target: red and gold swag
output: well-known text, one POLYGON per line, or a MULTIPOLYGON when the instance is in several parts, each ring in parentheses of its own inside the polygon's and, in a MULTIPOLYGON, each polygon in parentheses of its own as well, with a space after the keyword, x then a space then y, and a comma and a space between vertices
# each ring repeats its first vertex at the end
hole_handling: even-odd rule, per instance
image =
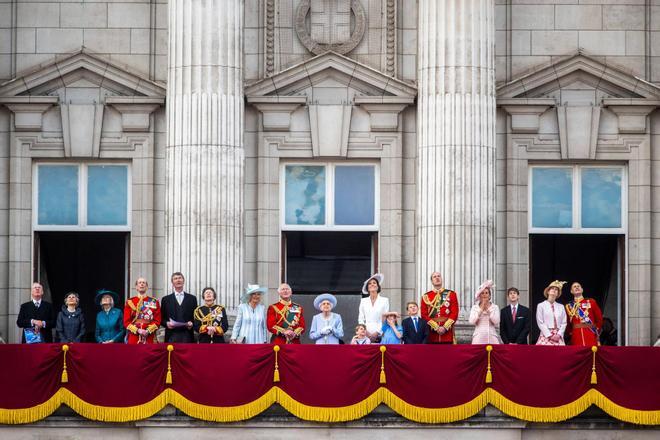
POLYGON ((192 417, 212 422, 234 422, 254 417, 276 403, 303 420, 322 422, 341 422, 359 419, 383 403, 408 420, 425 423, 447 423, 469 418, 490 404, 512 417, 531 422, 556 422, 570 419, 594 405, 620 421, 660 426, 660 349, 649 347, 562 347, 494 345, 489 353, 484 345, 352 345, 186 344, 87 344, 75 343, 64 352, 62 344, 0 344, 0 424, 30 423, 46 418, 64 403, 84 418, 106 422, 128 422, 150 417, 169 404, 192 417), (201 384, 210 384, 223 392, 211 392, 201 384), (428 365, 442 365, 441 373, 428 365), (221 363, 221 368, 203 368, 221 363))

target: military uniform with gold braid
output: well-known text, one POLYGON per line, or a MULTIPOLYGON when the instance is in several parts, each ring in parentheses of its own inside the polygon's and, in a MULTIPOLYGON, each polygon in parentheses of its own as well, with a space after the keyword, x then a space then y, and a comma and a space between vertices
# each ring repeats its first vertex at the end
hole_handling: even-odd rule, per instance
POLYGON ((277 303, 270 305, 267 312, 267 328, 273 335, 271 342, 277 345, 292 344, 300 344, 300 336, 305 332, 305 323, 303 315, 303 308, 299 304, 281 299, 277 303), (291 339, 287 339, 285 335, 286 330, 292 330, 295 336, 291 339))
POLYGON ((445 288, 438 290, 432 290, 427 292, 422 296, 421 305, 421 315, 422 319, 426 320, 431 329, 428 336, 427 343, 439 343, 454 344, 456 343, 453 326, 458 318, 459 310, 456 292, 445 288), (447 331, 441 335, 436 332, 442 325, 447 331))
POLYGON ((203 305, 196 308, 194 312, 194 330, 199 333, 198 343, 225 343, 224 334, 228 328, 227 314, 223 306, 214 304, 210 306, 203 305), (207 334, 210 326, 216 331, 211 335, 207 334))
POLYGON ((124 325, 127 331, 127 344, 155 343, 155 333, 159 328, 161 320, 161 314, 159 301, 155 298, 146 295, 142 296, 138 295, 127 300, 124 309, 124 325), (140 329, 148 331, 148 335, 140 335, 138 331, 140 329))
POLYGON ((587 346, 595 346, 600 345, 599 341, 599 337, 603 322, 602 313, 595 299, 580 297, 575 298, 565 306, 567 314, 567 319, 568 323, 565 334, 570 335, 570 345, 587 346))

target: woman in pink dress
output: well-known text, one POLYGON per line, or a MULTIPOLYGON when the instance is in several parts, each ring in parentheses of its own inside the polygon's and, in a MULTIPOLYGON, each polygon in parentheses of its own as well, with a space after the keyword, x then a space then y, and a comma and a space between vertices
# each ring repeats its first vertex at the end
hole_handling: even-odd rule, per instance
POLYGON ((563 346, 565 343, 563 338, 567 323, 565 310, 564 306, 556 301, 561 295, 563 285, 567 282, 555 280, 548 285, 544 291, 544 296, 548 299, 537 306, 536 317, 538 326, 540 331, 540 335, 536 345, 546 345, 563 346))
POLYGON ((469 323, 476 326, 473 335, 472 344, 499 344, 500 340, 496 328, 500 322, 500 311, 499 307, 491 302, 492 292, 494 286, 492 280, 486 280, 478 289, 475 295, 476 304, 473 305, 469 316, 469 323))

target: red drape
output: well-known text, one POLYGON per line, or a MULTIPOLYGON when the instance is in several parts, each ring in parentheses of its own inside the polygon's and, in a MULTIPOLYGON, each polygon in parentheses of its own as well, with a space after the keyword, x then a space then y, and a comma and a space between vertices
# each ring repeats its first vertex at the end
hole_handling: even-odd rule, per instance
MULTIPOLYGON (((167 345, 71 344, 66 354, 67 380, 63 382, 64 353, 60 344, 0 345, 0 423, 24 423, 45 417, 43 404, 66 390, 66 398, 80 398, 77 408, 124 408, 144 405, 160 396, 159 404, 169 403, 197 416, 211 420, 240 420, 256 414, 272 402, 285 402, 288 409, 298 416, 311 420, 337 421, 360 417, 380 402, 386 402, 402 415, 423 421, 446 420, 437 415, 438 409, 462 407, 473 401, 470 411, 456 412, 455 419, 469 416, 476 406, 506 401, 511 414, 529 420, 560 420, 563 415, 542 413, 545 408, 565 407, 568 419, 572 403, 582 399, 578 412, 590 404, 596 404, 615 417, 637 423, 660 424, 660 349, 649 347, 601 347, 595 355, 595 375, 593 370, 594 354, 589 347, 495 346, 490 354, 491 383, 485 380, 490 358, 484 345, 439 346, 431 345, 387 346, 384 356, 380 346, 325 346, 299 345, 283 346, 277 355, 279 381, 275 380, 275 353, 272 345, 214 345, 174 344, 169 363, 167 345), (211 412, 241 407, 241 412, 216 414, 211 412), (264 395, 270 396, 257 407, 249 407, 264 395), (315 419, 314 407, 324 414, 315 419), (416 412, 406 413, 406 404, 416 412), (370 403, 363 408, 359 405, 368 399, 370 403), (169 365, 172 382, 167 383, 169 365), (30 408, 42 408, 31 415, 30 408), (392 395, 399 400, 392 406, 392 395), (426 409, 437 412, 424 415, 426 409)), ((132 420, 130 415, 119 413, 98 419, 115 421, 132 420)))

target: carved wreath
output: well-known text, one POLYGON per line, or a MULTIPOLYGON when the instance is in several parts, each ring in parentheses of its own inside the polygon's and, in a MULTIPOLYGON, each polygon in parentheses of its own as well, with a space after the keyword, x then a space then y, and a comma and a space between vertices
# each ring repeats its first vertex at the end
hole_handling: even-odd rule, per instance
POLYGON ((326 44, 318 43, 312 40, 310 33, 305 24, 306 17, 310 9, 310 0, 301 0, 296 11, 295 25, 295 29, 299 39, 308 50, 317 55, 330 51, 336 52, 340 54, 346 54, 355 48, 363 38, 366 28, 366 14, 364 9, 359 0, 351 0, 351 9, 355 17, 355 28, 347 42, 342 43, 326 44))

